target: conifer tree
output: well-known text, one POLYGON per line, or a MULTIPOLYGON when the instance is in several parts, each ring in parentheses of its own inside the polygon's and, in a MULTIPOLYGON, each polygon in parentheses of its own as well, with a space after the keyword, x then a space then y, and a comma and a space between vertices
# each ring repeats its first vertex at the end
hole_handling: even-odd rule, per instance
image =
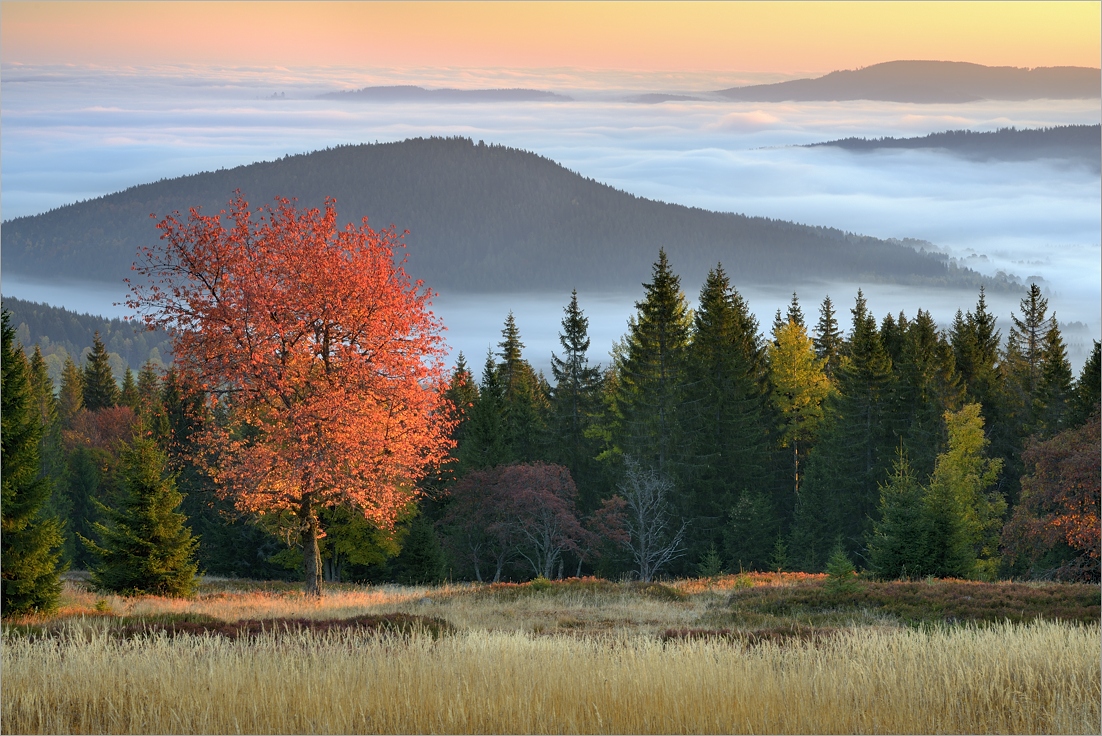
POLYGON ((931 572, 936 576, 993 579, 998 563, 997 546, 1006 504, 1003 495, 992 489, 1001 467, 1001 460, 987 458, 989 442, 983 432, 984 423, 980 405, 971 402, 957 412, 947 413, 945 417, 948 434, 948 449, 939 456, 925 498, 927 511, 931 525, 931 572))
POLYGON ((880 484, 890 470, 894 434, 890 425, 890 408, 893 389, 891 360, 882 346, 874 315, 869 313, 863 294, 859 290, 853 312, 853 329, 838 374, 838 389, 829 402, 820 441, 809 460, 805 488, 800 497, 790 544, 790 554, 804 569, 821 569, 833 541, 840 535, 848 552, 855 553, 862 549, 877 510, 880 484))
POLYGON ((1102 357, 1100 349, 1102 345, 1099 341, 1095 340, 1091 354, 1082 369, 1074 389, 1073 395, 1069 403, 1068 427, 1078 427, 1087 422, 1094 414, 1099 412, 1102 405, 1102 357))
POLYGON ((497 355, 500 359, 496 367, 498 383, 501 389, 501 402, 500 406, 506 441, 511 453, 521 462, 539 460, 543 454, 542 442, 545 434, 548 386, 541 376, 537 374, 522 354, 524 346, 511 311, 507 317, 497 355))
POLYGON ((60 549, 62 542, 59 521, 42 513, 51 493, 50 482, 40 473, 39 450, 42 424, 28 377, 29 368, 23 350, 14 345, 15 331, 9 326, 9 313, 4 309, 0 329, 0 450, 0 490, 0 599, 4 616, 36 611, 49 612, 56 609, 60 592, 60 549))
POLYGON ((632 456, 643 466, 653 468, 660 474, 669 475, 682 459, 684 450, 679 424, 682 407, 686 351, 689 341, 691 314, 678 278, 671 270, 665 251, 661 249, 658 261, 652 266, 652 280, 644 285, 644 298, 636 304, 637 313, 629 324, 625 354, 618 368, 619 378, 617 406, 622 417, 617 443, 623 452, 632 456))
POLYGON ((799 496, 803 461, 823 419, 823 405, 832 389, 824 370, 823 361, 815 355, 812 342, 801 324, 791 320, 776 332, 768 353, 770 380, 772 387, 771 400, 780 421, 780 442, 790 458, 789 475, 793 501, 799 496))
POLYGON ((588 512, 596 508, 595 459, 599 451, 593 439, 585 436, 600 410, 602 373, 600 365, 589 365, 587 353, 591 343, 588 334, 588 321, 577 302, 577 290, 573 290, 569 304, 565 308, 559 340, 564 352, 562 358, 552 352, 551 369, 555 383, 551 395, 552 430, 554 435, 553 450, 556 459, 568 468, 580 492, 580 501, 584 511, 588 512))
POLYGON ((683 427, 686 433, 688 454, 684 471, 689 492, 683 493, 682 513, 693 520, 694 535, 688 542, 690 559, 703 556, 709 549, 723 545, 722 524, 743 493, 763 494, 764 504, 752 503, 755 509, 768 507, 768 514, 772 516, 768 471, 770 434, 766 403, 764 354, 756 320, 740 295, 733 288, 720 264, 707 277, 700 294, 699 309, 694 313, 692 335, 686 356, 686 376, 683 427))
POLYGON ((470 409, 463 427, 463 436, 457 449, 460 464, 459 475, 465 474, 472 470, 485 469, 515 461, 515 457, 507 441, 502 407, 504 396, 493 354, 488 351, 478 392, 478 398, 470 409))
POLYGON ((1071 399, 1074 379, 1064 343, 1054 314, 1049 328, 1045 335, 1043 347, 1044 361, 1038 388, 1038 403, 1037 430, 1043 438, 1052 437, 1067 427, 1066 418, 1069 403, 1071 399))
POLYGON ((834 379, 841 358, 844 343, 843 336, 838 324, 832 301, 828 295, 824 299, 820 307, 820 316, 814 332, 813 340, 817 356, 824 361, 824 371, 829 378, 834 379))
POLYGON ((140 397, 134 375, 131 369, 127 366, 124 375, 118 402, 120 405, 129 407, 137 414, 141 407, 140 397))
POLYGON ((931 561, 932 527, 925 499, 926 490, 917 479, 905 453, 901 446, 890 477, 880 488, 879 519, 874 523, 868 544, 870 567, 881 579, 911 579, 924 577, 935 572, 931 561))
POLYGON ((172 596, 187 596, 194 592, 197 565, 194 561, 198 540, 185 525, 186 519, 178 510, 183 498, 176 489, 174 479, 166 472, 167 461, 163 452, 148 438, 138 437, 122 450, 120 472, 123 494, 120 506, 114 509, 102 509, 110 523, 93 525, 99 543, 81 539, 97 559, 91 580, 100 588, 125 594, 150 594, 172 596))
POLYGON ((83 369, 83 404, 90 411, 112 407, 118 405, 120 396, 109 362, 109 356, 97 330, 94 335, 93 348, 83 369))
POLYGON ((83 393, 83 376, 70 357, 66 356, 66 360, 63 367, 61 383, 58 399, 58 413, 62 426, 68 427, 76 415, 84 406, 83 393))
POLYGON ((804 318, 799 302, 797 293, 794 290, 786 315, 786 322, 793 322, 806 330, 804 318))
MULTIPOLYGON (((61 523, 64 538, 66 521, 71 515, 71 507, 65 489, 67 485, 65 456, 62 442, 58 403, 46 363, 37 344, 29 364, 29 379, 33 405, 41 428, 41 438, 39 444, 39 456, 41 472, 51 485, 51 495, 45 506, 47 516, 58 519, 61 523)), ((64 551, 62 559, 71 560, 64 551)))
POLYGON ((442 582, 446 575, 446 560, 443 548, 431 522, 423 516, 419 516, 412 522, 400 553, 395 560, 399 582, 412 585, 436 584, 442 582))
POLYGON ((1019 409, 1024 423, 1031 427, 1038 409, 1038 395, 1045 358, 1044 344, 1046 335, 1055 322, 1047 316, 1047 302, 1037 284, 1033 283, 1020 303, 1021 317, 1012 314, 1013 325, 1008 336, 1007 358, 1019 409))

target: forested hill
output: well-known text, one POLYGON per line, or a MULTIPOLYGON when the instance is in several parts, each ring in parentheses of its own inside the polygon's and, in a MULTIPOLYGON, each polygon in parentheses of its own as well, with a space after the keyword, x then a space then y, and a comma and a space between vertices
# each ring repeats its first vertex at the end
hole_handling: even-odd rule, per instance
POLYGON ((813 144, 807 147, 828 146, 861 152, 885 149, 942 149, 969 158, 1007 160, 1029 160, 1045 158, 1059 158, 1077 161, 1099 170, 1102 159, 1102 126, 1097 125, 1074 125, 1035 129, 1004 128, 993 132, 980 132, 957 130, 935 133, 923 137, 866 139, 862 138, 849 138, 813 144))
POLYGON ((110 356, 116 379, 121 379, 127 366, 137 372, 145 362, 151 361, 161 367, 171 361, 171 342, 166 332, 145 330, 142 325, 118 319, 74 312, 66 309, 5 296, 2 300, 3 308, 11 313, 10 323, 16 331, 16 338, 30 355, 35 344, 39 345, 55 384, 59 382, 65 358, 70 356, 79 367, 86 353, 91 351, 94 335, 98 331, 110 356))
POLYGON ((917 250, 907 244, 764 218, 713 212, 643 199, 580 176, 545 158, 525 151, 458 138, 430 138, 383 144, 346 146, 250 165, 158 182, 3 223, 3 265, 10 273, 34 277, 91 279, 115 282, 128 275, 138 246, 155 244, 159 234, 151 217, 200 205, 207 213, 220 211, 236 188, 253 204, 271 203, 276 196, 298 197, 300 205, 319 206, 327 194, 336 197, 340 220, 356 222, 366 214, 376 229, 393 224, 408 231, 409 272, 434 288, 473 292, 536 289, 567 291, 571 288, 635 289, 646 280, 659 249, 664 247, 686 284, 701 283, 708 269, 721 262, 737 283, 797 283, 808 280, 837 279, 974 286, 985 280, 974 272, 950 266, 943 257, 917 250))
POLYGON ((1036 68, 992 67, 963 62, 912 60, 901 60, 876 64, 861 69, 835 71, 818 78, 732 88, 718 91, 719 95, 731 100, 759 102, 872 100, 911 103, 960 103, 981 100, 1080 99, 1098 99, 1102 94, 1102 70, 1085 67, 1040 67, 1036 68))

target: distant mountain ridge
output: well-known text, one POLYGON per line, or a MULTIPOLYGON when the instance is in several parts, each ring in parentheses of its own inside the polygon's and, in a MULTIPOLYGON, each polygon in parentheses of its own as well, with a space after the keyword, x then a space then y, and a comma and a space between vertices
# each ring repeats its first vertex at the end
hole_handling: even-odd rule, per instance
POLYGON ((1035 129, 1004 128, 989 132, 978 132, 966 130, 955 130, 933 133, 922 137, 869 139, 853 137, 812 144, 803 147, 836 147, 859 152, 889 149, 940 149, 973 159, 1019 161, 1047 158, 1058 158, 1078 161, 1098 171, 1102 168, 1102 126, 1096 124, 1063 126, 1035 129))
POLYGON ((388 102, 434 102, 438 103, 491 102, 566 101, 571 101, 570 97, 547 91, 521 88, 499 88, 468 90, 452 88, 429 89, 411 85, 365 87, 357 90, 332 92, 319 95, 318 99, 329 99, 353 101, 388 102))
POLYGON ((736 283, 789 284, 830 279, 971 286, 996 282, 948 263, 946 257, 916 249, 909 244, 765 218, 714 212, 639 198, 581 176, 548 159, 529 152, 458 138, 429 138, 382 144, 346 146, 133 187, 121 192, 3 223, 3 267, 13 274, 39 278, 67 278, 116 282, 128 275, 138 246, 155 244, 159 234, 150 218, 197 206, 209 213, 221 210, 235 189, 240 189, 252 205, 270 204, 276 196, 298 197, 300 206, 319 206, 328 194, 336 197, 340 222, 357 222, 365 215, 376 229, 393 224, 408 230, 409 272, 434 288, 468 292, 567 291, 573 287, 633 291, 647 278, 659 248, 664 248, 686 284, 701 283, 707 271, 720 261, 736 283))
POLYGON ((777 83, 746 86, 720 90, 714 93, 732 101, 762 102, 871 100, 910 103, 961 103, 981 100, 1096 99, 1102 97, 1102 70, 1084 67, 1041 67, 1030 69, 1011 67, 992 67, 964 62, 901 60, 882 63, 859 69, 835 71, 818 78, 793 80, 777 83))

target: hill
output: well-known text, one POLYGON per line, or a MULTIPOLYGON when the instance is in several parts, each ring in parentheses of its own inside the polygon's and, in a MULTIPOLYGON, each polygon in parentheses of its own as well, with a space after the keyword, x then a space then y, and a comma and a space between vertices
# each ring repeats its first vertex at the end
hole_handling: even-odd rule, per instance
POLYGON ((960 103, 981 100, 1077 99, 1098 99, 1102 94, 1102 70, 1083 67, 1040 67, 1031 69, 1011 67, 990 67, 972 63, 940 61, 891 61, 855 70, 834 71, 822 77, 725 89, 715 93, 730 100, 760 102, 873 100, 910 103, 960 103))
POLYGON ((11 313, 10 323, 16 330, 17 339, 29 355, 35 344, 39 345, 48 366, 51 378, 58 384, 66 357, 70 357, 79 366, 93 345, 94 334, 97 330, 111 357, 112 369, 117 380, 121 381, 126 366, 136 371, 148 360, 161 367, 171 361, 171 341, 164 331, 147 331, 142 326, 116 318, 112 319, 94 315, 78 313, 62 308, 5 296, 2 301, 3 307, 11 313))
POLYGON ((520 88, 463 90, 452 88, 428 89, 411 85, 365 87, 359 90, 334 92, 318 95, 319 99, 331 99, 351 101, 380 102, 421 102, 444 103, 557 101, 571 101, 569 97, 546 91, 520 88))
POLYGON ((1019 161, 1046 158, 1059 158, 1077 161, 1098 171, 1102 160, 1102 126, 1096 124, 1064 126, 1036 129, 1003 128, 993 132, 980 132, 957 130, 935 133, 923 137, 866 139, 854 137, 812 144, 806 147, 830 146, 860 152, 888 149, 941 149, 970 159, 1019 161))
POLYGON ((646 278, 661 246, 688 284, 699 283, 720 260, 737 283, 797 283, 808 280, 837 279, 974 286, 987 281, 974 272, 951 267, 942 256, 917 250, 907 244, 765 218, 714 212, 643 199, 583 177, 533 153, 459 138, 430 138, 383 144, 344 146, 251 165, 156 182, 3 224, 3 265, 10 273, 32 277, 116 281, 126 276, 138 245, 156 244, 158 234, 149 213, 164 214, 194 206, 216 213, 238 188, 252 204, 270 203, 278 195, 298 198, 300 205, 319 206, 325 195, 336 196, 340 220, 357 222, 365 214, 376 229, 393 224, 408 230, 409 272, 437 289, 473 292, 505 292, 534 289, 566 291, 573 287, 635 290, 646 278))

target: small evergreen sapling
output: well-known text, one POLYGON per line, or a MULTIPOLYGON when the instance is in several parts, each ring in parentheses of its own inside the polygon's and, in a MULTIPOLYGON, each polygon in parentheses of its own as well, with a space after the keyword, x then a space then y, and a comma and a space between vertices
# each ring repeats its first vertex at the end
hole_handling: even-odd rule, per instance
POLYGON ((185 525, 185 516, 177 510, 184 498, 175 488, 175 480, 165 473, 166 458, 153 441, 145 438, 135 438, 121 453, 122 466, 120 470, 123 498, 117 510, 99 506, 110 522, 106 525, 97 522, 93 526, 100 544, 81 538, 87 548, 99 560, 93 570, 93 581, 99 588, 125 594, 151 594, 187 597, 195 591, 197 565, 194 559, 198 540, 185 525))
POLYGON ((827 589, 836 593, 851 593, 859 590, 860 586, 856 578, 856 572, 853 564, 845 552, 841 539, 838 539, 827 563, 826 570, 828 577, 826 585, 827 589))

